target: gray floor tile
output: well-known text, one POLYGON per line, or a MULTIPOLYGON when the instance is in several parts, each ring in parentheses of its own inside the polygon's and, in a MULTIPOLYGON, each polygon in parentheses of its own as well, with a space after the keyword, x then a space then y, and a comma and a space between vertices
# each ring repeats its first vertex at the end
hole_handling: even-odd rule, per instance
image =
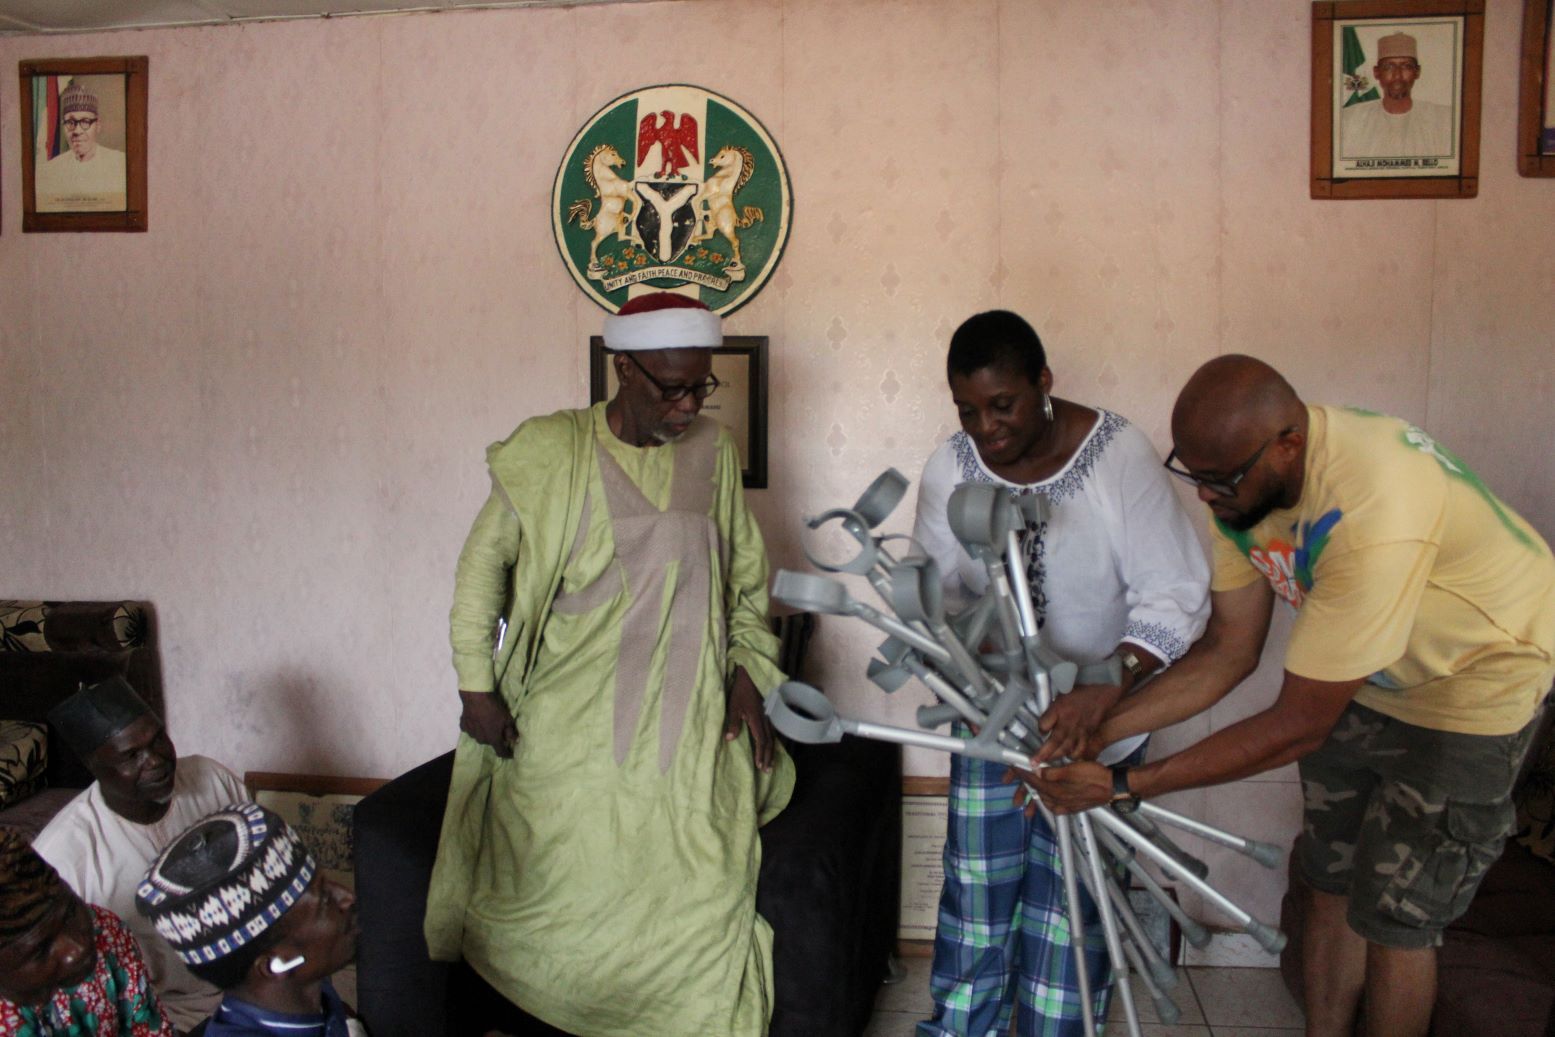
POLYGON ((922 1016, 915 1012, 900 1012, 876 1010, 861 1037, 912 1037, 917 1022, 922 1016))
POLYGON ((1229 1026, 1214 1026, 1213 1031, 1214 1037, 1301 1037, 1305 1032, 1303 1028, 1278 1028, 1229 1026))
MULTIPOLYGON (((1178 978, 1177 986, 1165 992, 1176 1004, 1180 1013, 1177 1023, 1181 1025, 1203 1024, 1205 1019, 1186 969, 1179 967, 1176 971, 1178 978)), ((1160 1023, 1160 1018, 1146 986, 1137 976, 1131 976, 1131 987, 1134 994, 1135 1004, 1141 1023, 1160 1023)), ((1123 1033, 1124 1010, 1115 992, 1109 1007, 1109 1022, 1116 1024, 1111 1028, 1111 1033, 1123 1033)))
POLYGON ((932 959, 925 957, 909 957, 900 959, 907 973, 906 977, 898 983, 882 985, 875 1004, 876 1012, 892 1012, 921 1013, 920 1018, 927 1018, 932 1005, 929 989, 929 983, 932 959))
POLYGON ((1206 1020, 1211 1027, 1300 1028, 1305 1024, 1300 1006, 1289 996, 1278 969, 1240 968, 1189 968, 1188 973, 1206 1020))

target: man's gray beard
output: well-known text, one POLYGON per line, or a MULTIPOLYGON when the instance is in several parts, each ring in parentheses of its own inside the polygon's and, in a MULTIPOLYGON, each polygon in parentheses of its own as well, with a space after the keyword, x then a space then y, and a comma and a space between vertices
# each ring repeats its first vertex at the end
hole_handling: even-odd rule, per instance
POLYGON ((674 443, 684 437, 689 428, 677 433, 671 433, 663 429, 657 430, 652 434, 652 438, 662 445, 666 445, 674 443))

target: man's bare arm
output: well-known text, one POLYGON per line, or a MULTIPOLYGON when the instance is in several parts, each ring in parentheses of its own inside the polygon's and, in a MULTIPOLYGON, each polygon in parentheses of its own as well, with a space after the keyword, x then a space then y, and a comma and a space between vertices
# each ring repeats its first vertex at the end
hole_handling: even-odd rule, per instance
POLYGON ((1204 634, 1183 657, 1138 692, 1119 701, 1103 724, 1095 741, 1105 746, 1131 735, 1159 730, 1202 712, 1219 701, 1256 668, 1268 632, 1274 597, 1268 582, 1260 579, 1243 587, 1211 594, 1211 614, 1204 634))
MULTIPOLYGON (((1238 780, 1298 760, 1321 745, 1364 681, 1360 679, 1338 682, 1316 681, 1286 671, 1279 696, 1270 708, 1218 732, 1174 755, 1128 770, 1129 791, 1146 799, 1174 791, 1238 780)), ((1061 814, 1101 806, 1112 797, 1112 775, 1109 768, 1087 761, 1036 772, 1034 785, 1048 806, 1061 814)))

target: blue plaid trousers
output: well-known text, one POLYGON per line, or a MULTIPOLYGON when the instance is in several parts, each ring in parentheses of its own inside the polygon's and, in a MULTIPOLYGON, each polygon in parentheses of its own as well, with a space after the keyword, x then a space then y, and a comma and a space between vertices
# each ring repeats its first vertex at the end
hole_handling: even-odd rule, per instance
MULTIPOLYGON (((930 986, 934 1007, 932 1019, 918 1023, 916 1037, 1007 1037, 1015 1009, 1018 1037, 1078 1037, 1084 1030, 1056 837, 1039 814, 1030 820, 1012 803, 1016 785, 1001 781, 1006 766, 955 754, 951 761, 948 831, 943 857, 944 881, 939 907, 930 986)), ((1094 904, 1082 886, 1086 955, 1098 1028, 1106 1017, 1112 978, 1104 938, 1094 904)))

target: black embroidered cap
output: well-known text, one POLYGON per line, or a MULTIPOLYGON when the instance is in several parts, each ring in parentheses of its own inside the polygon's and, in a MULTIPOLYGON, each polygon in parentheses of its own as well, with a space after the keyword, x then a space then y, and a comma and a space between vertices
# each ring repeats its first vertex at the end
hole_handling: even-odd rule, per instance
POLYGON ((202 819, 177 838, 157 857, 137 891, 137 907, 186 964, 199 965, 217 961, 247 945, 280 919, 304 895, 316 872, 315 861, 297 836, 280 816, 252 802, 234 804, 202 819))
POLYGON ((83 688, 58 704, 48 715, 49 722, 78 756, 84 761, 101 745, 140 717, 155 714, 122 677, 115 676, 83 688))

